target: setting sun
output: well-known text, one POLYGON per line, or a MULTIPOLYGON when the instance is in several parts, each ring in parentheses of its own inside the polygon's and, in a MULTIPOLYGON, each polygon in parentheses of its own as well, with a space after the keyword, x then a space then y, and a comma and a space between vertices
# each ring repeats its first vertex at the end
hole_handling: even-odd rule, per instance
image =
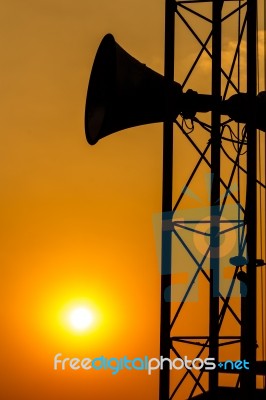
POLYGON ((84 331, 90 328, 93 324, 95 319, 93 313, 89 308, 83 306, 81 307, 77 307, 71 310, 69 314, 69 322, 72 329, 79 331, 84 331))

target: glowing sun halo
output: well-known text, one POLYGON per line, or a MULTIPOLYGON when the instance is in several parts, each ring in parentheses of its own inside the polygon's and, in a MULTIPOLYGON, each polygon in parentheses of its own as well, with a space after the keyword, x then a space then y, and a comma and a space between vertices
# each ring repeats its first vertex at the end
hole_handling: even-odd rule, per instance
POLYGON ((83 331, 87 330, 93 325, 94 321, 94 316, 92 311, 88 308, 83 306, 84 307, 77 307, 73 309, 69 312, 69 321, 71 328, 77 331, 83 331))

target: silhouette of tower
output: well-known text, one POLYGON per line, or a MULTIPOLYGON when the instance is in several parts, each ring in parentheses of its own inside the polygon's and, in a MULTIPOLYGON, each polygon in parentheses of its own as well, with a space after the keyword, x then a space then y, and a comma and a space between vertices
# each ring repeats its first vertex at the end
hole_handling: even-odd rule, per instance
MULTIPOLYGON (((189 354, 196 359, 210 357, 216 361, 217 367, 213 370, 190 368, 177 371, 166 362, 160 373, 160 400, 180 398, 210 399, 215 400, 261 399, 266 397, 265 381, 266 367, 264 350, 257 359, 258 347, 264 349, 266 339, 263 332, 258 343, 257 325, 258 305, 258 275, 262 280, 264 272, 259 276, 259 269, 265 268, 265 261, 258 256, 260 247, 265 239, 265 223, 262 208, 262 190, 266 188, 258 176, 262 148, 261 141, 265 141, 265 135, 256 132, 256 100, 258 68, 257 42, 258 38, 257 17, 257 1, 249 0, 245 1, 182 1, 166 0, 165 35, 165 78, 172 82, 175 77, 175 57, 178 63, 185 58, 180 52, 185 49, 181 42, 185 37, 181 29, 188 31, 198 45, 198 49, 187 73, 180 82, 183 90, 194 80, 202 80, 203 66, 211 71, 211 93, 214 97, 221 97, 225 103, 229 95, 246 92, 247 102, 245 106, 246 125, 238 124, 227 118, 223 118, 218 107, 213 109, 210 121, 193 119, 193 135, 180 120, 175 121, 179 132, 174 129, 174 123, 164 122, 162 243, 161 312, 161 336, 160 343, 161 355, 166 359, 184 358, 189 354), (182 202, 191 186, 202 172, 202 164, 208 165, 211 190, 208 211, 197 209, 182 213, 182 202), (175 141, 181 143, 180 134, 190 143, 192 153, 195 149, 200 159, 192 165, 191 172, 183 185, 179 185, 179 195, 173 200, 173 184, 180 179, 177 165, 175 178, 174 160, 176 156, 175 141), (196 312, 204 313, 209 303, 209 314, 203 335, 203 324, 193 325, 191 318, 192 308, 190 296, 200 283, 202 291, 202 279, 207 282, 209 292, 204 307, 195 307, 196 312), (192 273, 182 296, 173 282, 174 275, 187 269, 192 273), (225 60, 227 34, 235 26, 235 38, 231 40, 231 58, 225 60), (222 270, 231 264, 231 276, 226 289, 223 281, 222 270), (208 236, 208 241, 199 259, 199 248, 202 235, 208 236), (235 245, 224 255, 225 240, 235 240, 235 245), (209 134, 207 144, 202 147, 202 139, 204 132, 209 134), (174 246, 179 246, 181 257, 174 256, 174 246), (233 294, 237 283, 239 296, 233 294), (264 376, 260 381, 260 387, 256 387, 260 376, 264 376), (234 157, 228 146, 234 147, 234 157), (245 369, 243 361, 249 362, 245 369), (184 248, 187 257, 182 256, 184 248), (238 188, 235 194, 234 185, 238 188)), ((261 291, 260 310, 265 301, 265 294, 261 291)), ((235 113, 240 108, 244 109, 244 103, 235 104, 235 113)))

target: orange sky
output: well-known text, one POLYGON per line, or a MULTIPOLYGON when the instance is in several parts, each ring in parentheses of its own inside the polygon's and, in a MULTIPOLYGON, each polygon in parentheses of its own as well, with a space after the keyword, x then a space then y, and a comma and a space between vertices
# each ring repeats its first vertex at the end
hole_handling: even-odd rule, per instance
MULTIPOLYGON (((164 1, 138 0, 131 1, 45 0, 10 0, 1 6, 0 24, 2 57, 1 66, 1 175, 2 179, 1 254, 1 344, 1 395, 4 400, 91 399, 157 399, 158 373, 149 376, 142 371, 124 371, 113 377, 110 372, 53 372, 53 356, 61 352, 67 356, 94 357, 103 355, 107 357, 138 357, 159 355, 159 299, 160 278, 152 216, 161 210, 162 152, 162 130, 160 125, 140 127, 115 134, 92 147, 87 144, 84 131, 84 110, 88 80, 95 53, 103 35, 110 32, 127 51, 156 71, 163 73, 164 1), (100 313, 100 325, 84 336, 73 333, 60 323, 60 314, 67 303, 76 302, 88 302, 100 313)), ((195 50, 187 41, 188 56, 177 63, 176 78, 183 74, 186 63, 190 63, 195 50)), ((208 83, 202 78, 195 89, 208 91, 208 83)), ((184 164, 186 154, 180 150, 178 154, 179 163, 184 164)), ((208 64, 203 64, 203 78, 208 74, 208 64)), ((198 192, 206 203, 206 194, 198 192)), ((202 190, 198 182, 194 190, 202 190)))
POLYGON ((163 66, 164 2, 118 1, 104 2, 57 0, 20 1, 12 0, 1 7, 2 60, 1 65, 1 115, 2 141, 1 164, 2 186, 1 250, 2 345, 1 395, 5 400, 88 399, 106 399, 111 392, 118 398, 136 398, 141 389, 144 397, 156 397, 157 376, 148 377, 144 372, 121 373, 114 377, 109 373, 56 373, 53 369, 53 356, 60 351, 67 356, 94 357, 102 355, 109 357, 159 355, 159 276, 152 225, 152 214, 161 210, 161 127, 157 126, 135 129, 119 135, 92 148, 86 142, 84 130, 84 111, 87 86, 94 55, 103 35, 111 31, 125 48, 134 50, 136 56, 158 69, 163 66), (84 337, 70 332, 59 324, 60 313, 66 302, 89 300, 101 315, 102 321, 98 328, 84 337))

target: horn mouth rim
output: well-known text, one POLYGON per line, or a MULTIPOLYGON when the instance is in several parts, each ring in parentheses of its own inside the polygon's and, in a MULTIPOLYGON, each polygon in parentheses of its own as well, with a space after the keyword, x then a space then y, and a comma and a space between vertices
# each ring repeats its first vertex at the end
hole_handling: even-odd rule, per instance
POLYGON ((85 112, 85 130, 86 138, 89 144, 92 145, 96 144, 101 137, 101 131, 104 123, 104 119, 106 112, 105 106, 106 102, 111 100, 111 96, 113 92, 116 70, 116 44, 114 36, 108 32, 103 38, 98 48, 93 64, 89 81, 86 99, 85 112))

